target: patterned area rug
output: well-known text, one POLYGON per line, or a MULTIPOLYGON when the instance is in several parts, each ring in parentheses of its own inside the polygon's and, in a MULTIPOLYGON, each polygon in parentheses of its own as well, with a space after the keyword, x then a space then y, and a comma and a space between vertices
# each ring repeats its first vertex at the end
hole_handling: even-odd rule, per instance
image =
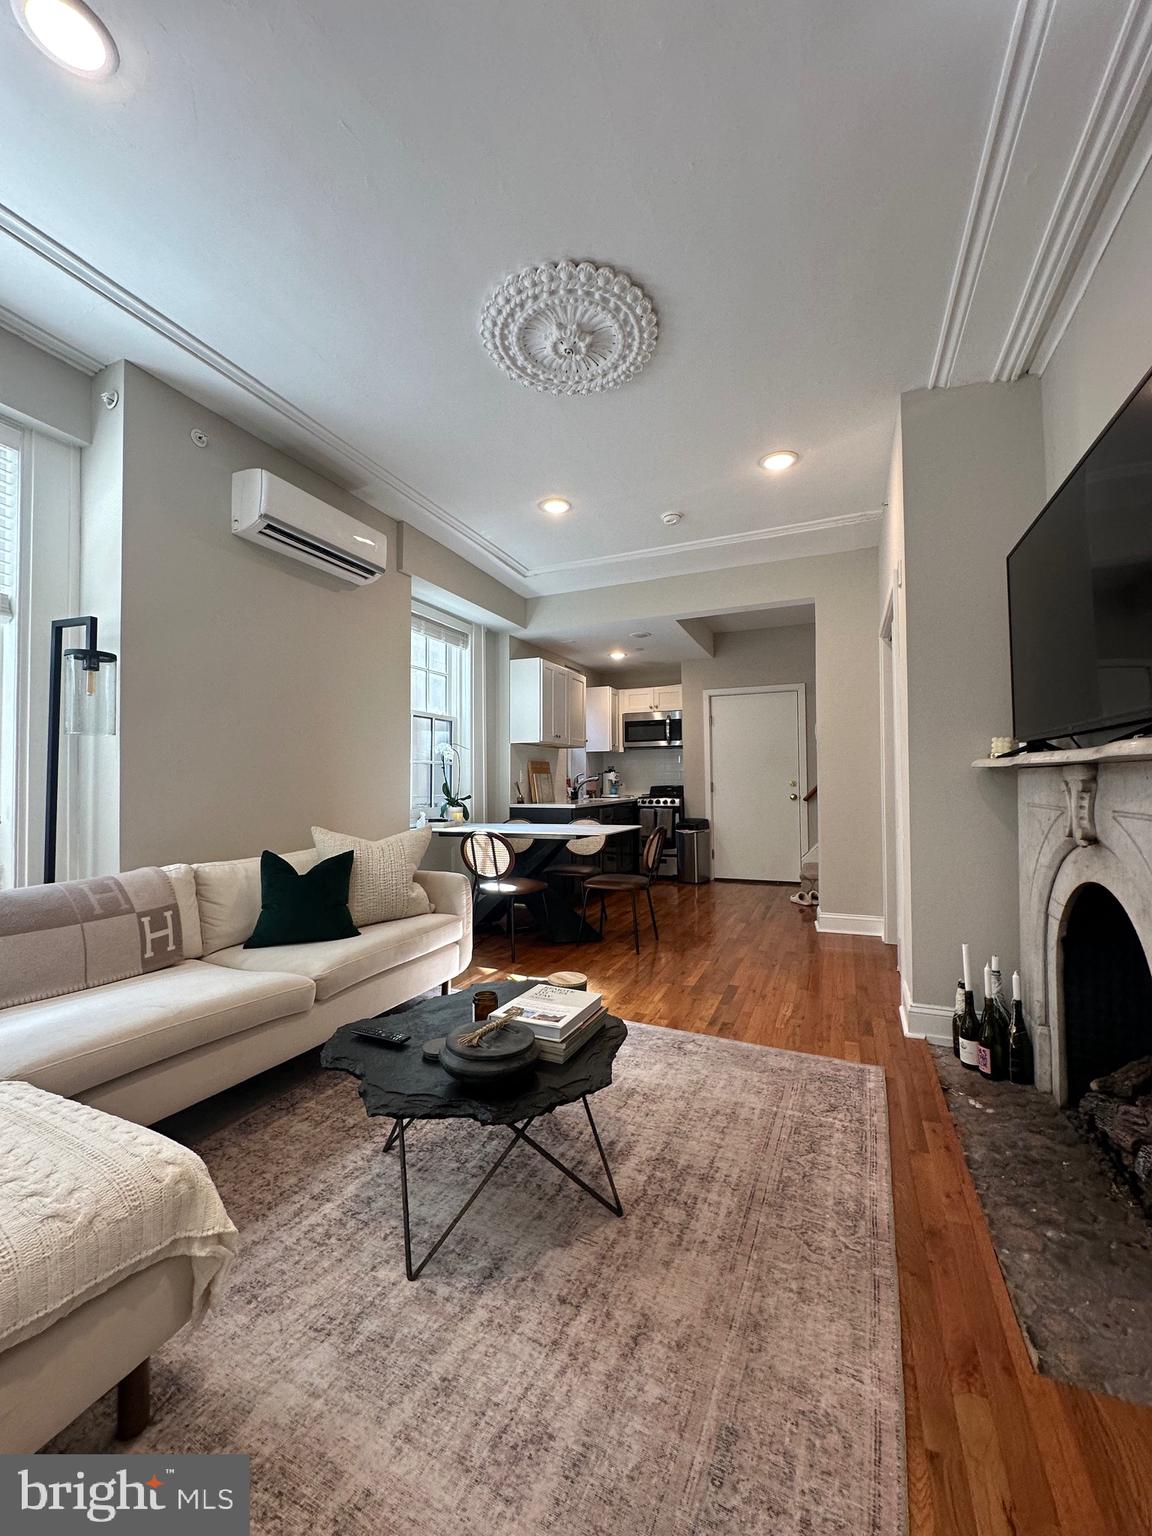
MULTIPOLYGON (((529 1151, 517 1148, 418 1282, 404 1280, 397 1167, 381 1150, 390 1121, 367 1121, 351 1078, 319 1071, 198 1145, 241 1232, 243 1248, 222 1305, 202 1327, 179 1336, 154 1361, 155 1421, 134 1450, 252 1454, 254 1532, 345 1536, 461 1536, 468 1531, 573 1536, 895 1536, 905 1528, 902 1388, 884 1077, 878 1069, 632 1024, 611 1085, 593 1101, 627 1215, 617 1220, 529 1151)), ((415 1127, 409 1147, 417 1250, 445 1222, 509 1133, 440 1121, 415 1127)), ((595 1183, 602 1175, 579 1104, 537 1122, 536 1136, 595 1183)), ((52 1445, 70 1451, 109 1449, 107 1399, 52 1445)))

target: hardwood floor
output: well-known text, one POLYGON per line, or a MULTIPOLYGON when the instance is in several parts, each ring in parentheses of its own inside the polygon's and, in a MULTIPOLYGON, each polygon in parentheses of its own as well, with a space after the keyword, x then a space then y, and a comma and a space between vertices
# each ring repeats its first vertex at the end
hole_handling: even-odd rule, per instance
MULTIPOLYGON (((633 953, 630 916, 619 902, 604 945, 552 947, 522 935, 516 974, 580 968, 621 1016, 755 1043, 882 1065, 887 1078, 902 1319, 911 1533, 916 1536, 1150 1536, 1152 1527, 1152 1410, 1065 1387, 1034 1373, 926 1046, 903 1036, 897 1014, 898 986, 892 951, 877 940, 817 935, 813 915, 790 904, 789 888, 728 884, 693 887, 660 883, 655 889, 661 944, 642 926, 642 953, 633 953)), ((483 935, 462 984, 512 973, 505 939, 483 935)))

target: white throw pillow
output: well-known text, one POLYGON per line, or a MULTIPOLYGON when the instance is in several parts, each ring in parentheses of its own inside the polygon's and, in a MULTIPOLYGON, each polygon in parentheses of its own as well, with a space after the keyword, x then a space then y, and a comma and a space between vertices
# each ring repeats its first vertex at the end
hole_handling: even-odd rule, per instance
POLYGON ((313 826, 312 835, 315 846, 322 859, 351 850, 354 854, 349 893, 349 906, 355 926, 360 927, 427 914, 433 910, 426 891, 414 881, 413 875, 429 849, 431 828, 418 828, 378 840, 364 839, 313 826))

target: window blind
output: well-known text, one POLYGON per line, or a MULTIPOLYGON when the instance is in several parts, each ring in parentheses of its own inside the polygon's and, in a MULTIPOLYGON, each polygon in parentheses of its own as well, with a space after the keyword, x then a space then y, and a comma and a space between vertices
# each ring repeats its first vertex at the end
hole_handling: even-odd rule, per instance
POLYGON ((17 526, 19 502, 19 480, 20 460, 18 435, 0 425, 0 622, 10 619, 14 614, 18 563, 17 526))
POLYGON ((440 641, 446 645, 467 650, 469 643, 469 637, 466 631, 455 628, 448 624, 421 614, 413 613, 411 623, 412 632, 440 641))

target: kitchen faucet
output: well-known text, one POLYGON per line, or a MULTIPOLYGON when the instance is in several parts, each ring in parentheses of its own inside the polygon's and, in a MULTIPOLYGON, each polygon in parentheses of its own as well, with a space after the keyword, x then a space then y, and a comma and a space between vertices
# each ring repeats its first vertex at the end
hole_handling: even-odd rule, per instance
POLYGON ((587 784, 600 781, 600 774, 579 774, 573 782, 571 794, 573 803, 579 803, 582 790, 587 784))

